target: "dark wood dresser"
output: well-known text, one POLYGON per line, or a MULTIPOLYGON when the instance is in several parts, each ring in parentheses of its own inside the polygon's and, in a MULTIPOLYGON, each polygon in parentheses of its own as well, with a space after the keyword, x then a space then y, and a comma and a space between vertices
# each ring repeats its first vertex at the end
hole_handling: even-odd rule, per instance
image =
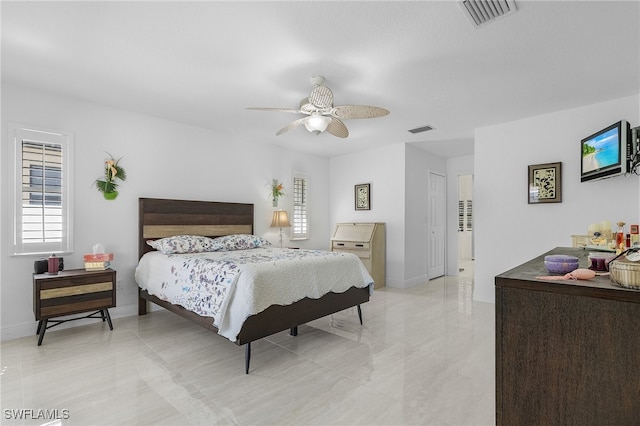
POLYGON ((496 323, 496 425, 640 425, 640 290, 626 289, 612 285, 608 276, 599 276, 591 280, 565 281, 543 281, 534 277, 548 275, 544 265, 544 256, 550 254, 569 254, 580 258, 580 268, 588 268, 588 252, 581 248, 556 248, 534 259, 495 277, 496 323))

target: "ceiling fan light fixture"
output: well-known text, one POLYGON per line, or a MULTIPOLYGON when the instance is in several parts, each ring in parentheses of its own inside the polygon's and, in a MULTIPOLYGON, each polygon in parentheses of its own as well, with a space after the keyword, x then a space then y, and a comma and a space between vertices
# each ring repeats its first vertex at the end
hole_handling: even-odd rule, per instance
POLYGON ((326 80, 321 76, 312 76, 311 81, 313 88, 309 96, 301 101, 299 109, 281 108, 249 107, 250 110, 276 111, 301 114, 305 116, 291 122, 275 134, 279 136, 303 124, 309 132, 317 135, 326 131, 333 136, 344 138, 349 137, 349 131, 341 119, 365 119, 381 117, 388 115, 389 111, 380 107, 365 105, 342 105, 334 106, 334 98, 331 89, 323 85, 326 80))
POLYGON ((317 134, 321 133, 325 131, 333 119, 330 117, 317 114, 313 114, 306 119, 304 123, 305 127, 309 132, 317 134))

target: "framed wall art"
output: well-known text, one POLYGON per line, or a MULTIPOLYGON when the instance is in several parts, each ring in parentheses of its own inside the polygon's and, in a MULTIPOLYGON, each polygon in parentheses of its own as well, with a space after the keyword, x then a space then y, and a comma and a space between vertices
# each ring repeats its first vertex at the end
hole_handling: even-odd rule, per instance
POLYGON ((370 205, 371 191, 370 184, 356 184, 355 187, 355 210, 370 210, 371 204, 370 205))
POLYGON ((562 190, 561 161, 554 163, 549 163, 533 165, 528 165, 528 204, 551 203, 558 203, 562 202, 562 190))

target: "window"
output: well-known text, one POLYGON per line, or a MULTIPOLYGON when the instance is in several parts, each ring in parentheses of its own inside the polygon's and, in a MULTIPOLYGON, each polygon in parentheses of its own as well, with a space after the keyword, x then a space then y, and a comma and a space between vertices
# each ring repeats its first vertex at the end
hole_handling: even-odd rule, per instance
POLYGON ((71 185, 71 149, 74 136, 70 133, 59 133, 13 124, 9 128, 15 159, 14 167, 15 185, 13 241, 13 254, 35 254, 68 252, 72 250, 71 209, 72 194, 71 185))
POLYGON ((473 223, 472 204, 472 200, 465 200, 467 201, 460 200, 458 203, 458 231, 472 231, 473 223))
POLYGON ((307 180, 304 174, 294 172, 293 177, 293 211, 292 240, 308 239, 308 234, 307 200, 308 198, 307 187, 307 180))

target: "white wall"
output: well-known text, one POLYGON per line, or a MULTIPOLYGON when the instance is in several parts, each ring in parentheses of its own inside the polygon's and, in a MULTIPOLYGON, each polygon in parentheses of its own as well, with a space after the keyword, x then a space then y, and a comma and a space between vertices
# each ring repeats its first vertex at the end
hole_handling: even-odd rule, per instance
POLYGON ((404 287, 409 287, 421 284, 430 279, 428 272, 430 255, 429 250, 430 240, 428 215, 430 210, 428 193, 429 185, 429 173, 433 172, 446 175, 446 164, 445 160, 426 151, 406 144, 405 149, 405 198, 405 254, 404 287))
MULTIPOLYGON (((448 158, 446 162, 447 178, 447 266, 447 275, 456 276, 459 274, 458 254, 459 253, 458 228, 458 178, 461 175, 473 175, 474 171, 474 155, 464 156, 448 158)), ((476 221, 475 212, 474 210, 474 222, 476 221)))
POLYGON ((394 144, 358 153, 330 158, 330 168, 329 191, 331 199, 330 217, 331 231, 336 223, 347 222, 384 222, 386 229, 386 287, 404 287, 404 250, 405 214, 404 210, 405 198, 405 144, 394 144), (354 202, 354 184, 371 183, 371 211, 355 211, 354 202))
POLYGON ((504 124, 477 129, 475 135, 474 193, 475 243, 475 300, 494 302, 494 280, 495 276, 555 247, 571 246, 571 234, 586 234, 588 225, 605 220, 612 222, 640 223, 640 201, 639 192, 640 180, 639 176, 620 177, 594 182, 580 183, 580 140, 585 137, 621 119, 626 119, 634 126, 640 125, 639 102, 638 95, 607 102, 539 116, 504 124), (528 165, 562 161, 562 203, 529 205, 527 201, 528 165))
POLYGON ((446 173, 446 163, 443 159, 415 147, 401 143, 352 154, 335 157, 330 160, 330 170, 331 224, 342 222, 386 222, 386 283, 387 287, 405 288, 425 282, 428 278, 427 227, 427 183, 429 171, 446 173), (372 198, 370 211, 354 211, 354 184, 371 183, 372 198))
MULTIPOLYGON (((137 259, 137 197, 174 198, 255 203, 255 232, 277 242, 277 231, 269 228, 272 210, 268 189, 272 178, 281 179, 291 189, 291 171, 306 172, 309 184, 310 241, 296 242, 296 246, 326 248, 330 229, 329 224, 328 159, 288 151, 271 145, 239 140, 227 141, 214 132, 152 117, 51 95, 2 84, 2 146, 0 152, 2 182, 0 186, 2 247, 0 253, 1 321, 2 339, 34 334, 36 325, 32 309, 32 281, 33 261, 40 256, 11 256, 8 236, 12 235, 10 215, 13 177, 8 175, 8 121, 71 131, 75 133, 75 197, 74 218, 75 252, 65 256, 65 268, 83 268, 82 255, 99 241, 115 254, 114 268, 124 287, 117 295, 117 307, 111 311, 114 317, 136 314, 137 293, 133 275, 137 259), (123 158, 121 164, 127 171, 127 181, 120 186, 120 195, 115 201, 107 201, 94 189, 93 181, 102 175, 106 152, 123 158)), ((279 206, 291 210, 292 200, 287 195, 279 206)))

